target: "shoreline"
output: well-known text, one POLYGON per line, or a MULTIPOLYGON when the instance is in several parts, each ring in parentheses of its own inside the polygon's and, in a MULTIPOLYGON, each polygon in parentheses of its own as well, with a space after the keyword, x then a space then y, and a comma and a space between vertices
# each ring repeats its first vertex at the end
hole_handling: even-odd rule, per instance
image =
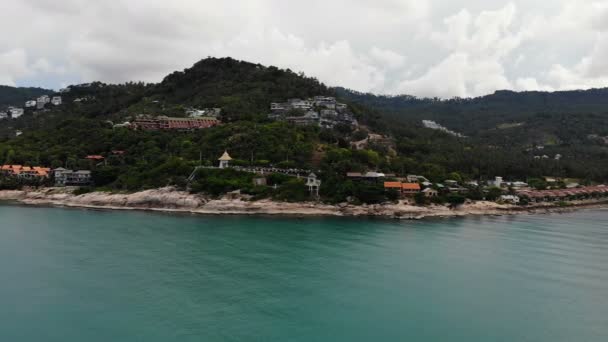
POLYGON ((246 198, 235 196, 226 196, 219 199, 214 199, 169 188, 156 189, 126 194, 95 192, 79 195, 72 194, 70 189, 62 188, 47 188, 35 190, 0 190, 0 201, 10 201, 25 205, 105 210, 142 211, 152 212, 217 216, 225 215, 230 216, 244 215, 290 217, 359 217, 418 220, 428 218, 450 218, 476 216, 496 216, 530 214, 561 213, 584 209, 597 209, 608 208, 608 199, 572 201, 567 207, 549 203, 543 203, 525 207, 484 201, 468 202, 454 209, 441 205, 415 206, 403 201, 393 204, 362 205, 342 204, 333 205, 309 202, 297 203, 279 202, 270 200, 250 201, 246 198))

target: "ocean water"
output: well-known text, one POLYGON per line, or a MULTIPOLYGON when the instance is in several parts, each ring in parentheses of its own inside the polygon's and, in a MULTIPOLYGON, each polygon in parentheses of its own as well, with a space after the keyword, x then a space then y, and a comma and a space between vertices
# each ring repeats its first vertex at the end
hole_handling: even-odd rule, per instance
POLYGON ((403 222, 384 220, 174 216, 135 212, 116 212, 6 206, 0 206, 0 341, 349 341, 608 341, 608 211, 586 211, 557 215, 499 217, 403 222))

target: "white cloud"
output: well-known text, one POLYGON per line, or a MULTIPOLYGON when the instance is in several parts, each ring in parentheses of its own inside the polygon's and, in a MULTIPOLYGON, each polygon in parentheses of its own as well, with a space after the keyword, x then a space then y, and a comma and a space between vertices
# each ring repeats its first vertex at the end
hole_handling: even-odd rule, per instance
POLYGON ((0 85, 9 85, 14 86, 18 78, 26 76, 30 72, 27 63, 27 56, 25 50, 21 49, 15 49, 10 51, 2 52, 0 50, 0 85))
POLYGON ((522 90, 588 88, 608 85, 608 2, 601 0, 557 0, 550 3, 542 0, 456 0, 448 2, 437 0, 343 0, 326 1, 234 0, 227 2, 204 0, 117 0, 113 1, 57 0, 23 0, 4 4, 0 30, 11 33, 0 37, 0 83, 14 84, 55 82, 56 86, 72 80, 118 82, 133 80, 158 81, 171 71, 182 69, 207 56, 228 56, 302 71, 331 85, 340 85, 364 91, 448 97, 481 95, 503 88, 522 90))

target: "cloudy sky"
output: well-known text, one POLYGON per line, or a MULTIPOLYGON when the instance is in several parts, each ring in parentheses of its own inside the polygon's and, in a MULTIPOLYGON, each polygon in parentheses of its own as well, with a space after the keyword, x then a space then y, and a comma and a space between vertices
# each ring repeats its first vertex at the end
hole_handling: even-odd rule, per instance
POLYGON ((121 82, 132 80, 159 81, 171 71, 184 69, 206 56, 226 56, 302 71, 330 85, 339 85, 362 91, 381 93, 447 97, 484 95, 498 89, 531 90, 559 90, 608 86, 608 0, 289 0, 120 0, 104 1, 82 0, 0 0, 2 7, 0 14, 0 84, 57 88, 70 84, 92 81, 121 82))

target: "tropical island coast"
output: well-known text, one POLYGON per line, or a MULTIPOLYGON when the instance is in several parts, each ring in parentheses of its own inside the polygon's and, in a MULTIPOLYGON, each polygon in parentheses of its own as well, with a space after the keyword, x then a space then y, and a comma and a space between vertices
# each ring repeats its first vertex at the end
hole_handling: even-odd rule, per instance
POLYGON ((315 79, 287 70, 225 58, 206 58, 187 70, 174 72, 157 84, 132 83, 120 84, 89 83, 69 86, 58 91, 33 88, 25 92, 9 87, 0 89, 8 100, 0 109, 0 198, 30 204, 116 209, 140 209, 215 214, 236 214, 366 216, 417 218, 433 216, 494 215, 601 204, 608 196, 608 128, 602 117, 607 108, 604 101, 608 89, 557 93, 500 92, 476 99, 420 99, 405 95, 394 97, 364 94, 341 88, 330 88, 315 79))

